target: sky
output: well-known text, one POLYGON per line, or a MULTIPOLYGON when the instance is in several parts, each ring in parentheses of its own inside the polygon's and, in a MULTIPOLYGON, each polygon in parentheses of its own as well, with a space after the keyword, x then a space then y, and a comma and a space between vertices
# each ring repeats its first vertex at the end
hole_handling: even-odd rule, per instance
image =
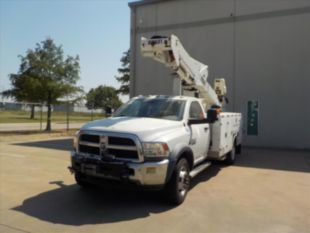
MULTIPOLYGON (((74 56, 79 54, 81 70, 79 85, 83 86, 85 91, 100 85, 107 85, 119 87, 119 83, 114 79, 117 74, 117 69, 121 66, 120 59, 123 53, 129 48, 130 32, 130 9, 128 6, 128 0, 24 0, 0 0, 0 91, 10 88, 10 84, 8 74, 17 72, 19 67, 20 61, 17 55, 25 55, 26 50, 35 48, 36 44, 44 40, 48 37, 51 37, 57 45, 63 45, 64 54, 74 56)), ((125 100, 126 96, 121 98, 125 100)))

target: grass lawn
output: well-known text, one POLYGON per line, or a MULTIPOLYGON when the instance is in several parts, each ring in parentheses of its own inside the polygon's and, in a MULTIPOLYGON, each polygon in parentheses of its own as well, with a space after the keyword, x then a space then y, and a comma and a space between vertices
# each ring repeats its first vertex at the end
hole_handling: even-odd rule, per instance
MULTIPOLYGON (((39 123, 40 121, 40 112, 36 112, 35 115, 35 119, 30 119, 30 112, 28 111, 20 111, 4 110, 0 110, 0 123, 39 123)), ((69 113, 69 121, 72 122, 87 122, 92 120, 104 118, 104 115, 102 114, 97 113, 93 113, 93 118, 90 113, 81 113, 71 112, 73 113, 69 113)), ((61 123, 65 123, 66 121, 66 113, 64 112, 52 112, 52 122, 61 123)), ((47 114, 48 113, 44 112, 43 111, 42 118, 43 123, 46 122, 47 114)))
POLYGON ((55 130, 48 132, 41 131, 37 130, 31 131, 8 132, 0 132, 0 142, 9 142, 20 141, 39 140, 43 140, 55 138, 64 137, 73 137, 78 129, 70 129, 69 131, 63 130, 55 130))

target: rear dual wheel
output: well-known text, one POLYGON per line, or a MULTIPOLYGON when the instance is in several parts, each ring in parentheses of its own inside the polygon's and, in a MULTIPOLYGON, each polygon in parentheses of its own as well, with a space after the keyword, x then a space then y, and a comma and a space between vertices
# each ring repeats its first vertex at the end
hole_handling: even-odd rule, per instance
POLYGON ((235 161, 236 155, 236 148, 237 147, 233 146, 231 151, 227 153, 226 157, 225 161, 224 159, 225 164, 229 165, 233 165, 235 161))

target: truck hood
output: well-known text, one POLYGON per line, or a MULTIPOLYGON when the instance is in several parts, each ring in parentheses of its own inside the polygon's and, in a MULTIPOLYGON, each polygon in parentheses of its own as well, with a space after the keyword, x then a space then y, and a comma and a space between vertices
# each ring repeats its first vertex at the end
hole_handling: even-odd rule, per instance
POLYGON ((150 118, 121 117, 113 117, 115 118, 110 118, 102 120, 98 120, 90 122, 83 126, 81 130, 107 131, 113 132, 128 133, 134 134, 138 136, 142 141, 153 141, 177 129, 178 128, 183 126, 183 121, 176 121, 160 119, 150 118))

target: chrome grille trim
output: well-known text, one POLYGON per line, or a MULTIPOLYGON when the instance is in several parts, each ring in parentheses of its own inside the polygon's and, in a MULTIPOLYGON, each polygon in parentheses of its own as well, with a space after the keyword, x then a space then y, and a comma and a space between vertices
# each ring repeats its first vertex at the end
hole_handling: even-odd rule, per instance
MULTIPOLYGON (((143 162, 144 160, 142 145, 139 139, 136 135, 127 133, 105 132, 107 131, 86 130, 80 130, 79 134, 77 135, 78 139, 78 145, 83 145, 95 147, 99 147, 100 149, 100 145, 103 141, 105 144, 107 149, 126 150, 133 151, 137 151, 138 157, 137 159, 127 158, 117 158, 116 160, 126 161, 139 162, 143 162), (109 145, 109 142, 108 137, 116 137, 130 139, 134 141, 135 145, 136 146, 115 145, 109 145), (100 136, 100 143, 87 142, 85 141, 80 140, 80 136, 84 134, 92 135, 99 136, 100 136)), ((88 156, 90 154, 84 153, 79 151, 79 147, 78 146, 77 152, 82 155, 88 156)))
POLYGON ((128 146, 114 145, 109 145, 108 143, 107 147, 108 149, 112 149, 127 150, 134 151, 138 150, 136 148, 136 146, 128 146))
POLYGON ((90 146, 94 147, 98 147, 101 145, 97 143, 93 143, 84 141, 79 141, 79 144, 82 145, 90 146))

